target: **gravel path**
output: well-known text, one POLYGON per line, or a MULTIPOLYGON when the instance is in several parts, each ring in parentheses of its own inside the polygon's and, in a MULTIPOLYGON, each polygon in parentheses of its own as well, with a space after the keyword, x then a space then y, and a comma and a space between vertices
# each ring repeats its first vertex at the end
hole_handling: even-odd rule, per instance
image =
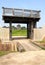
POLYGON ((7 55, 0 57, 0 65, 45 65, 45 51, 27 51, 29 52, 17 53, 19 52, 15 53, 11 53, 7 55))

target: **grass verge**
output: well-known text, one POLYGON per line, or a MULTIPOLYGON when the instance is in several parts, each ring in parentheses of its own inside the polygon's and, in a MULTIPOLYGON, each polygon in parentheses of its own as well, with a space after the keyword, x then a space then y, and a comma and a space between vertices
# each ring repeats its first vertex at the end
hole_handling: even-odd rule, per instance
POLYGON ((45 43, 45 40, 41 40, 43 41, 35 41, 38 43, 45 43))
POLYGON ((7 54, 11 52, 9 51, 0 51, 0 56, 6 55, 7 54))

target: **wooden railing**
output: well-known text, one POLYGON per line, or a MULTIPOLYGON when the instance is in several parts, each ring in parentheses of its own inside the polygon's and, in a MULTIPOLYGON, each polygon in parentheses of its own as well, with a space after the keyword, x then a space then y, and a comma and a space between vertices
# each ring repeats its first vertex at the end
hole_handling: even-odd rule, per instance
POLYGON ((8 8, 1 7, 3 8, 3 16, 12 16, 25 17, 29 17, 36 18, 40 18, 40 11, 33 10, 21 9, 8 8))

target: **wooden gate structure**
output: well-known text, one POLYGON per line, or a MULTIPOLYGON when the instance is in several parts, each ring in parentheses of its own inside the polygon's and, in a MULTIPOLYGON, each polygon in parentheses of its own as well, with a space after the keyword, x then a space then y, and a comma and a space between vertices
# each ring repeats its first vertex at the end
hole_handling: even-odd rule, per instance
POLYGON ((40 11, 33 10, 21 9, 12 8, 8 8, 2 7, 3 9, 3 15, 2 16, 5 23, 9 23, 10 25, 9 29, 10 27, 10 41, 12 38, 12 23, 22 23, 20 24, 24 23, 22 24, 27 24, 27 38, 33 39, 33 29, 36 28, 36 24, 40 19, 40 11))

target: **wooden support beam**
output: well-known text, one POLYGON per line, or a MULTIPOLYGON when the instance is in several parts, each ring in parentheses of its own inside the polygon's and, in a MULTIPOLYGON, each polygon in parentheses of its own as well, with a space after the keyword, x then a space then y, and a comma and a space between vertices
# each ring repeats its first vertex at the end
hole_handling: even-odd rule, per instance
POLYGON ((9 25, 10 23, 10 28, 9 26, 10 30, 10 40, 12 40, 12 22, 10 21, 9 25))
POLYGON ((31 38, 31 26, 30 28, 31 24, 32 23, 27 23, 27 38, 31 38))
POLYGON ((27 25, 27 38, 33 39, 33 22, 29 22, 27 25))
POLYGON ((33 39, 33 22, 31 22, 31 39, 33 39))
POLYGON ((33 24, 33 28, 36 28, 36 23, 38 23, 34 21, 33 24))
POLYGON ((27 38, 29 38, 29 24, 27 22, 27 38))

